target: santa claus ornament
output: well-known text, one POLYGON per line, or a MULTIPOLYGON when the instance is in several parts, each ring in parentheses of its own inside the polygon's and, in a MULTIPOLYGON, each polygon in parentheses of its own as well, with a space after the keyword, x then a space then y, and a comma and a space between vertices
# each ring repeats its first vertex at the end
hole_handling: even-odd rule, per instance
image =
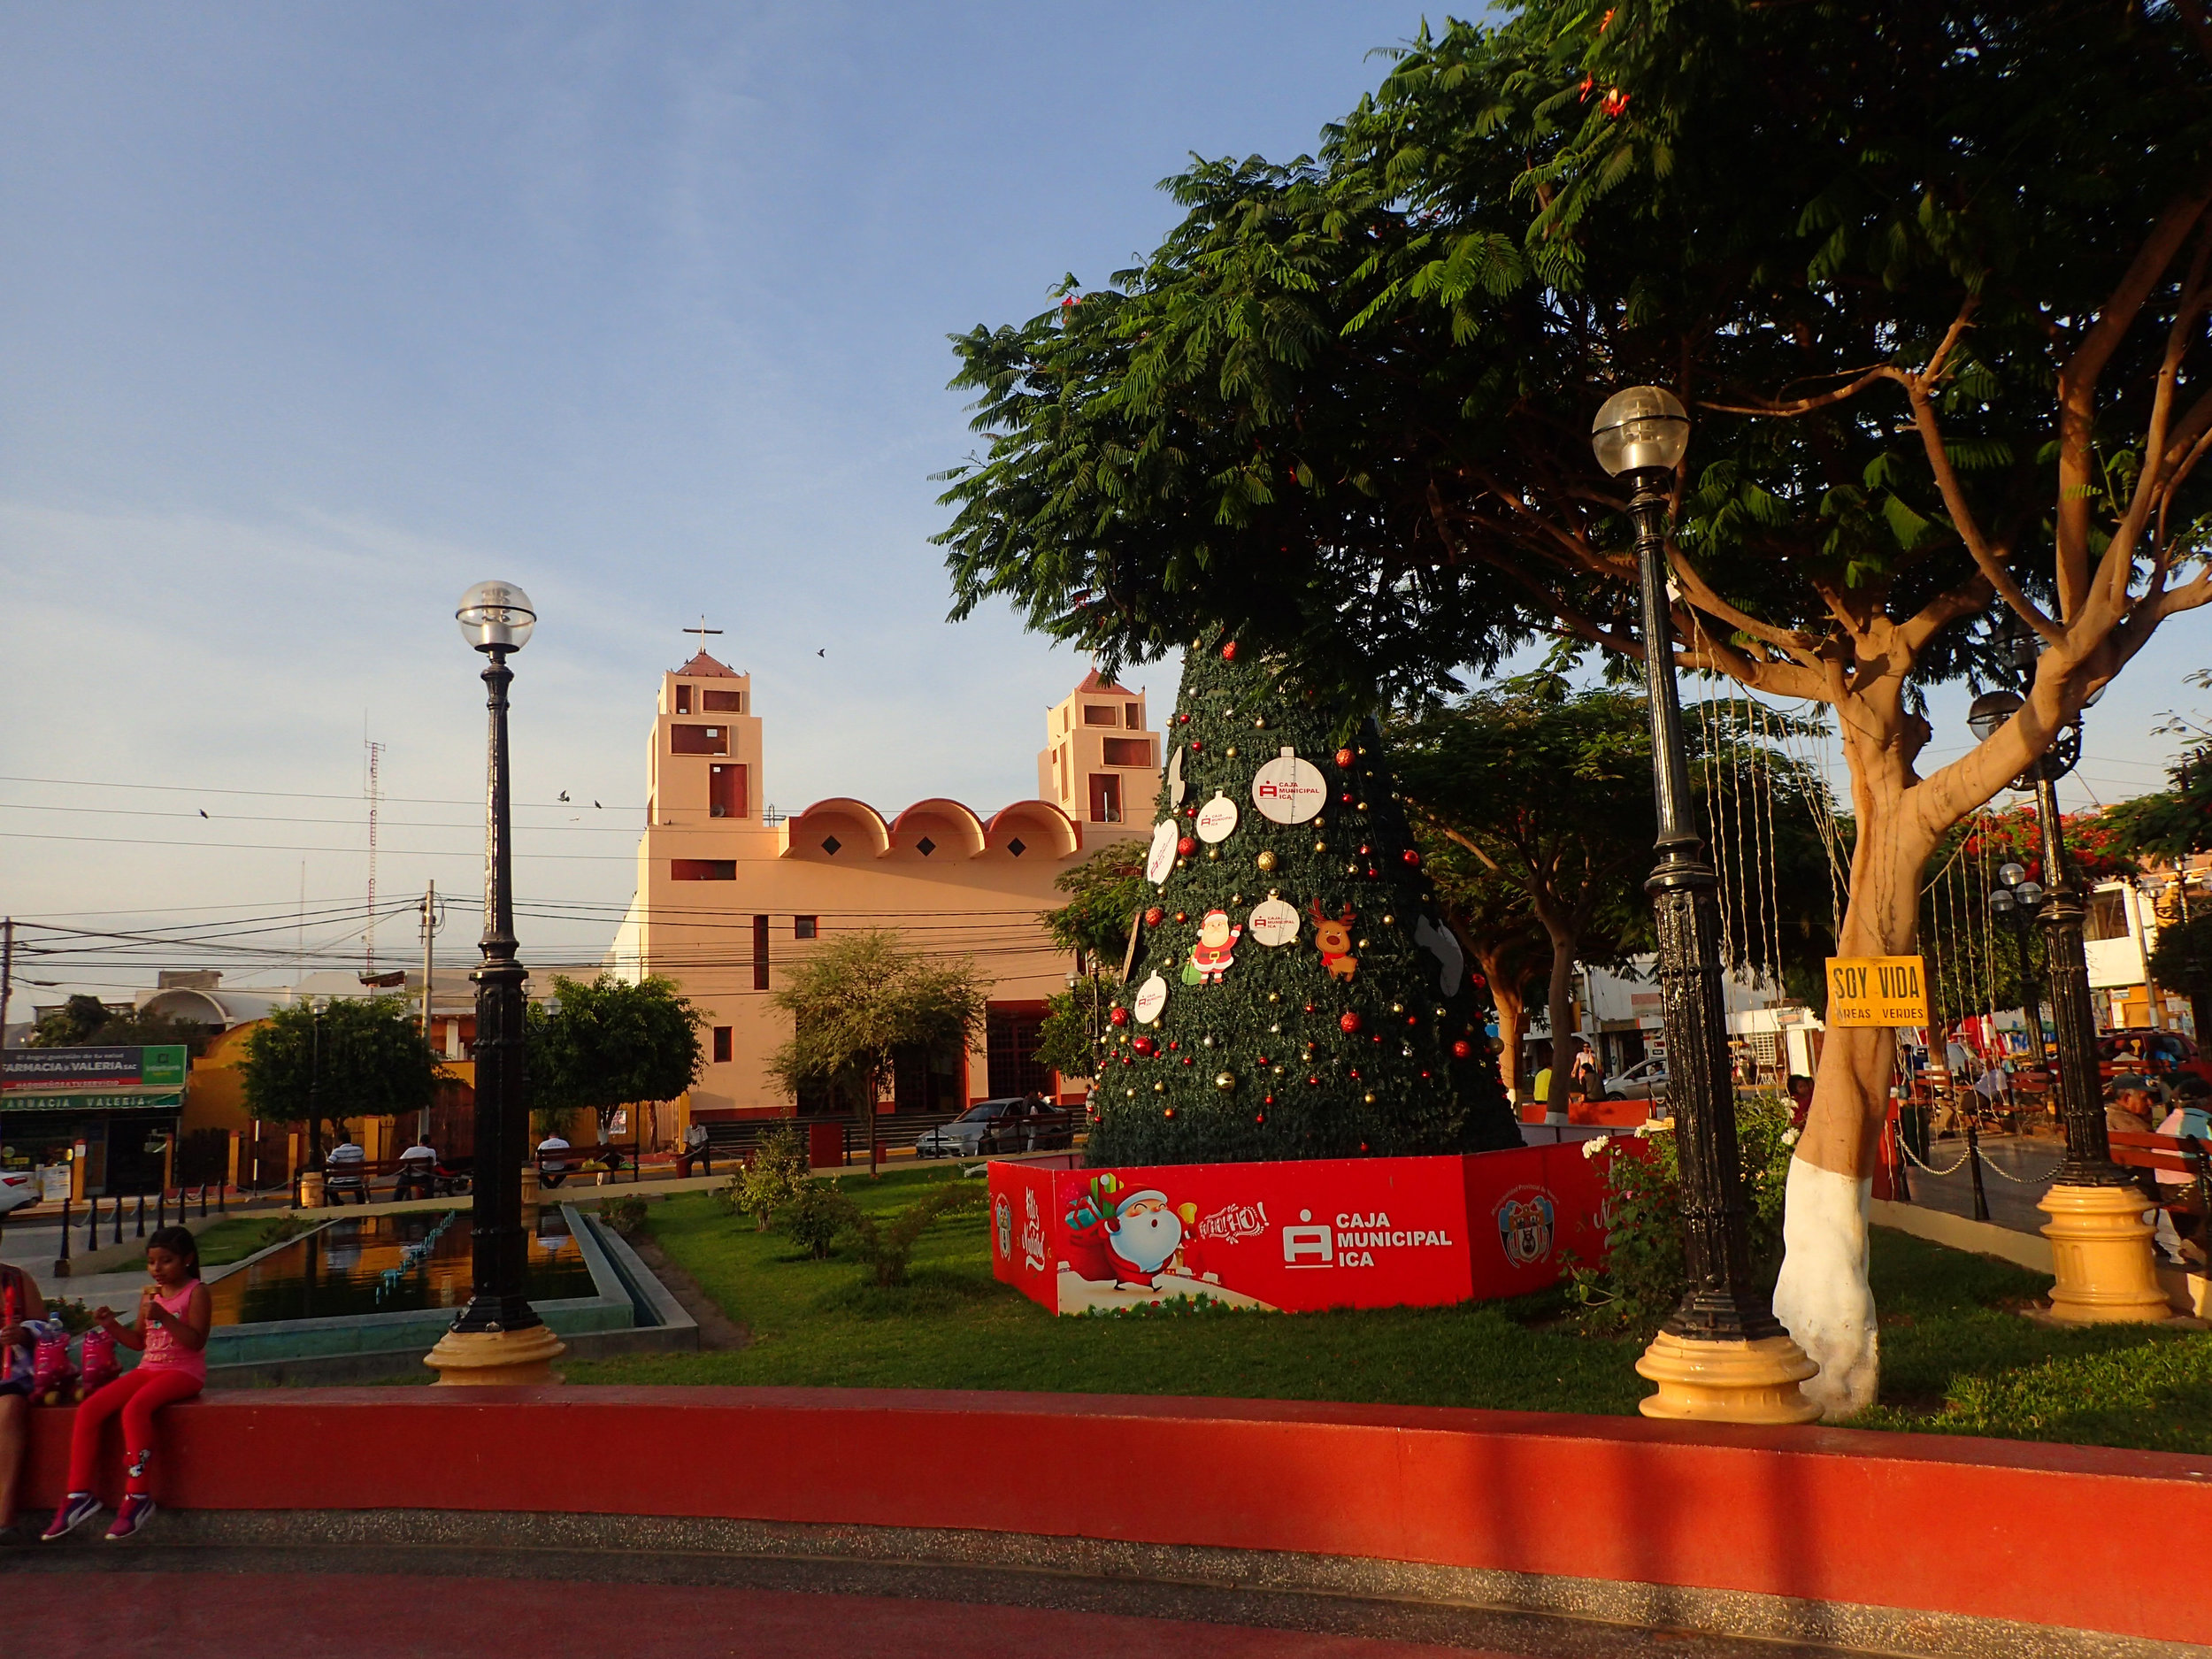
POLYGON ((1233 947, 1243 933, 1242 926, 1232 923, 1225 911, 1216 910, 1206 912, 1200 924, 1198 942, 1194 946, 1186 981, 1210 985, 1219 984, 1233 962, 1233 947))

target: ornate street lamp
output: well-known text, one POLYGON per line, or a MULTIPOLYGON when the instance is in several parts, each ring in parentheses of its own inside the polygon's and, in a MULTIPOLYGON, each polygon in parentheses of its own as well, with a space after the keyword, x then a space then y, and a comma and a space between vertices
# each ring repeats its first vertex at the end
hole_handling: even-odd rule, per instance
MULTIPOLYGON (((2109 1156, 2085 944, 2085 907, 2068 857, 2055 794, 2055 782, 2074 767, 2082 750, 2079 718, 2065 726, 2010 787, 2035 795, 2039 826, 2044 893, 2038 919, 2044 931, 2047 977, 2058 1055, 2057 1092, 2067 1152, 2039 1206, 2052 1218, 2042 1230, 2053 1245, 2055 1278, 2050 1312, 2053 1318, 2070 1323, 2162 1321, 2172 1315, 2155 1275, 2146 1201, 2131 1179, 2109 1156)), ((2024 705, 2022 695, 2001 688, 1983 694, 1970 707, 1967 719, 1978 741, 1988 741, 2024 705)), ((2032 685, 2038 655, 2034 635, 2008 613, 1999 631, 2022 685, 2032 685)))
POLYGON ((1681 1179, 1688 1291, 1636 1367, 1660 1392, 1640 1402, 1646 1416, 1772 1424, 1810 1421, 1820 1414, 1799 1386, 1817 1370, 1786 1333, 1749 1272, 1746 1206, 1742 1187, 1718 941, 1717 880, 1694 822, 1688 767, 1682 733, 1663 547, 1669 479, 1687 449, 1688 419, 1681 403, 1664 388, 1640 386, 1609 398, 1593 425, 1593 443, 1601 466, 1628 481, 1640 575, 1658 830, 1658 863, 1646 886, 1654 901, 1675 1138, 1681 1179))
POLYGON ((530 1306, 525 1292, 527 1242, 521 1219, 522 1173, 527 1153, 524 989, 528 972, 518 963, 512 917, 507 692, 513 677, 505 659, 526 642, 537 617, 526 594, 511 583, 487 581, 465 593, 455 615, 465 639, 490 659, 481 676, 488 690, 488 824, 484 932, 480 941, 481 964, 472 976, 478 985, 475 1042, 475 1153, 472 1170, 472 1294, 467 1307, 427 1357, 442 1383, 514 1384, 554 1381, 549 1363, 565 1349, 530 1306))
POLYGON ((2048 1060, 2042 1031, 2039 988, 2025 943, 2046 895, 2041 885, 2029 879, 2024 866, 2008 860, 1997 871, 2001 886, 1992 890, 1987 898, 1988 911, 2014 936, 2019 956, 2022 1004, 2030 1036, 2030 1056, 2037 1070, 2047 1070, 2048 1060))

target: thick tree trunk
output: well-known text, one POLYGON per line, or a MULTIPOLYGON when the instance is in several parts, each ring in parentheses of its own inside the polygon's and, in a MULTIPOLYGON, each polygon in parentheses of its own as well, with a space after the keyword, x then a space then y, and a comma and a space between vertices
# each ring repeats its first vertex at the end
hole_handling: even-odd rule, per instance
POLYGON ((1577 1034, 1571 1028, 1574 959, 1577 940, 1571 933, 1552 929, 1547 925, 1553 948, 1548 1000, 1548 1021, 1550 1032, 1551 1076, 1545 1118, 1546 1124, 1564 1125, 1567 1121, 1567 1083, 1574 1056, 1577 1034))
POLYGON ((1525 1021, 1525 1005, 1517 990, 1508 990, 1494 975, 1489 979, 1499 1029, 1501 1049, 1499 1065, 1502 1080, 1510 1096, 1517 1102, 1520 1098, 1520 1050, 1525 1021))
MULTIPOLYGON (((1810 1116, 1791 1164, 1786 1190, 1784 1263, 1773 1301, 1776 1315, 1821 1371, 1804 1388, 1832 1420, 1874 1404, 1878 1388, 1878 1338, 1868 1272, 1868 1212, 1872 1173, 1886 1112, 1894 1036, 1890 1030, 1830 1026, 1817 1068, 1810 1116)), ((1837 948, 1841 956, 1904 956, 1916 949, 1920 886, 1929 843, 1907 800, 1909 771, 1895 745, 1867 746, 1848 741, 1858 828, 1847 907, 1837 948)))

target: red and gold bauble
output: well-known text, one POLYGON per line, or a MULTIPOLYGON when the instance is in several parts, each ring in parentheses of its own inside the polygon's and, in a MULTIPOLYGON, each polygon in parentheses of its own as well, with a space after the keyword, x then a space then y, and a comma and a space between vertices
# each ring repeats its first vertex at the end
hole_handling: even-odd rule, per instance
POLYGON ((1340 1017, 1339 1024, 1341 1030, 1348 1034, 1356 1033, 1362 1029, 1363 1022, 1362 1018, 1356 1011, 1347 1011, 1340 1017))

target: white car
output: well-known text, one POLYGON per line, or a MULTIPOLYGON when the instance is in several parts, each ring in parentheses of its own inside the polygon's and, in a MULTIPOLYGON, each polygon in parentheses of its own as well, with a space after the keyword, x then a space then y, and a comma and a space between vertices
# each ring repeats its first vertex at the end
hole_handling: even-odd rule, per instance
POLYGON ((915 1148, 917 1157, 975 1157, 995 1148, 1001 1120, 1018 1116, 1025 1101, 1019 1096, 979 1102, 956 1119, 931 1129, 918 1138, 915 1148))
POLYGON ((1605 1100, 1663 1100, 1668 1087, 1668 1072, 1664 1058, 1647 1057, 1632 1065, 1624 1072, 1605 1078, 1601 1092, 1605 1100))
POLYGON ((40 1178, 35 1171, 0 1171, 0 1217, 38 1201, 41 1191, 40 1178))

